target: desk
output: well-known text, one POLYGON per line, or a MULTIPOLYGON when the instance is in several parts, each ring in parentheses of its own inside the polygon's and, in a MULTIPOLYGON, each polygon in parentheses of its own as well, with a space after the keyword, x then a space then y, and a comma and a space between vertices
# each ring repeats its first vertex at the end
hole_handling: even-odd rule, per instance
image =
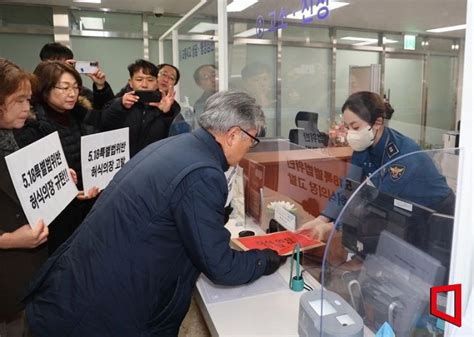
MULTIPOLYGON (((280 291, 216 303, 207 303, 203 295, 204 281, 201 276, 197 282, 196 299, 210 332, 214 336, 236 337, 241 336, 251 337, 264 336, 298 336, 298 324, 299 302, 301 296, 306 290, 295 292, 288 288, 280 291)), ((290 258, 277 272, 288 282, 290 273, 290 258)), ((230 220, 227 226, 233 237, 237 237, 239 231, 243 230, 243 226, 237 227, 234 220, 230 220)), ((306 283, 314 289, 320 288, 319 283, 310 275, 305 272, 304 277, 306 283)), ((254 231, 262 234, 261 228, 254 224, 246 224, 245 229, 254 231)), ((374 335, 367 327, 364 332, 364 336, 369 337, 374 335)), ((261 282, 260 278, 254 282, 261 282)))
POLYGON ((247 180, 245 189, 246 193, 246 209, 255 219, 260 219, 261 211, 258 205, 260 199, 259 192, 260 188, 267 187, 291 198, 303 206, 306 211, 316 217, 325 206, 330 197, 339 187, 342 179, 347 173, 352 153, 352 149, 348 147, 335 147, 333 148, 255 152, 247 153, 240 163, 244 171, 247 180))
MULTIPOLYGON (((197 282, 197 294, 196 298, 199 306, 205 319, 212 336, 298 336, 298 323, 299 301, 300 297, 304 292, 295 292, 289 289, 222 302, 216 303, 206 303, 203 295, 203 290, 204 282, 201 275, 197 282)), ((289 281, 290 269, 290 259, 287 259, 286 263, 277 271, 287 283, 289 281)), ((236 227, 235 222, 231 220, 226 227, 230 230, 232 237, 237 237, 240 230, 244 229, 243 227, 236 227)), ((308 274, 304 274, 305 282, 309 284, 314 288, 319 288, 319 283, 308 274)), ((252 224, 245 226, 245 229, 254 230, 257 233, 263 233, 259 226, 252 224)), ((261 279, 254 282, 261 282, 261 279)))

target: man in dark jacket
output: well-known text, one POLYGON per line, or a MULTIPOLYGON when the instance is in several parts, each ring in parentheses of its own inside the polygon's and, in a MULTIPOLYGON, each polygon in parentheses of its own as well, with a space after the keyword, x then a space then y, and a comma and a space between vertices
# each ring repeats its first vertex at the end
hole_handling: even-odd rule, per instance
MULTIPOLYGON (((142 101, 138 95, 136 95, 136 91, 148 91, 153 92, 159 90, 159 68, 150 62, 143 60, 137 60, 128 66, 130 78, 128 83, 131 90, 116 98, 103 110, 101 124, 102 131, 107 131, 125 127, 129 127, 130 149, 130 156, 133 156, 146 146, 156 141, 166 138, 168 135, 170 124, 174 117, 179 113, 179 109, 177 110, 172 108, 174 103, 174 90, 169 89, 165 92, 160 89, 162 97, 158 102, 154 102, 142 101)), ((177 82, 177 78, 173 76, 174 82, 177 82)), ((170 75, 166 75, 170 77, 177 74, 170 75)))
POLYGON ((81 226, 45 265, 32 284, 27 299, 27 317, 34 337, 72 336, 176 336, 190 303, 192 291, 201 272, 214 282, 223 285, 238 285, 248 283, 276 271, 283 260, 272 250, 233 251, 229 246, 230 234, 224 226, 224 208, 228 191, 224 172, 232 165, 236 165, 250 148, 258 144, 257 133, 264 125, 264 114, 254 99, 244 93, 220 92, 211 97, 200 120, 201 127, 195 131, 160 141, 148 147, 133 158, 118 172, 81 226))

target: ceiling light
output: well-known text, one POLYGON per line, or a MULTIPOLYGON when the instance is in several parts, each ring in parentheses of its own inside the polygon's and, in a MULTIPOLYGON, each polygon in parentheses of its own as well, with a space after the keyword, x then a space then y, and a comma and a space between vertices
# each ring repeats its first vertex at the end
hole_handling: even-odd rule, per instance
MULTIPOLYGON (((350 36, 348 37, 339 38, 342 40, 361 41, 353 44, 355 46, 362 46, 366 45, 377 44, 378 43, 378 39, 374 38, 351 37, 350 36)), ((396 40, 388 39, 384 37, 383 40, 383 44, 387 44, 398 43, 398 41, 396 40)))
MULTIPOLYGON (((251 28, 253 29, 246 30, 234 35, 234 37, 250 37, 256 35, 257 35, 257 29, 255 28, 251 28)), ((264 29, 262 33, 266 32, 269 29, 264 29)))
MULTIPOLYGON (((316 16, 319 8, 324 7, 322 3, 318 5, 313 5, 312 8, 305 11, 297 11, 287 15, 286 18, 289 19, 301 20, 304 17, 306 19, 313 16, 316 16)), ((345 6, 350 4, 346 2, 330 1, 328 7, 330 12, 331 11, 344 6, 345 6)))
POLYGON ((233 2, 228 5, 227 6, 227 12, 240 12, 246 9, 254 4, 258 2, 258 0, 234 0, 233 2))
POLYGON ((210 23, 203 22, 199 23, 191 29, 188 31, 191 33, 202 33, 210 31, 214 31, 218 30, 218 25, 214 23, 210 23))
POLYGON ((74 3, 89 3, 100 4, 101 2, 101 0, 73 0, 74 3))
POLYGON ((92 30, 103 30, 103 20, 102 18, 88 17, 81 17, 80 22, 81 20, 82 27, 83 29, 92 30))
POLYGON ((427 32, 438 33, 448 32, 453 31, 459 30, 466 29, 466 24, 461 24, 463 25, 458 25, 446 27, 436 28, 427 30, 427 32))

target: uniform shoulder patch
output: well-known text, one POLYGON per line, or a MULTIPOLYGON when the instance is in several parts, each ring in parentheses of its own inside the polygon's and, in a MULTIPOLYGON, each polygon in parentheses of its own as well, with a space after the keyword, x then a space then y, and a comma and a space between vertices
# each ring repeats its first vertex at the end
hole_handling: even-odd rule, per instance
POLYGON ((399 150, 397 146, 393 142, 389 142, 387 145, 386 150, 388 157, 391 158, 395 155, 399 153, 399 150))
POLYGON ((406 167, 402 165, 395 164, 390 166, 389 171, 391 178, 394 181, 399 180, 403 175, 406 171, 406 167))

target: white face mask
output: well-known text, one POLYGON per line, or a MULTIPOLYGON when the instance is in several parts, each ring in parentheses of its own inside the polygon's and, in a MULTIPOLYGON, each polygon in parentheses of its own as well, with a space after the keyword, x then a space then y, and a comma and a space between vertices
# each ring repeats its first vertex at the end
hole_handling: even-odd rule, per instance
POLYGON ((363 151, 373 144, 375 139, 375 134, 374 136, 373 130, 371 126, 368 126, 359 130, 348 130, 347 135, 347 141, 354 151, 363 151))

